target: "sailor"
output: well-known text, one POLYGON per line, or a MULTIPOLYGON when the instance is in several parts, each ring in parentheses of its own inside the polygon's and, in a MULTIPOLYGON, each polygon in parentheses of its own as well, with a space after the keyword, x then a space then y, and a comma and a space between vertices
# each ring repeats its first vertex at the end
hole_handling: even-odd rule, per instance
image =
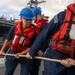
POLYGON ((32 68, 32 60, 25 58, 19 57, 19 55, 23 55, 27 53, 30 49, 30 48, 37 36, 38 35, 36 31, 36 26, 32 24, 32 21, 34 18, 32 10, 30 8, 26 7, 27 8, 23 8, 20 13, 20 20, 16 22, 16 25, 10 29, 10 30, 2 47, 0 51, 0 55, 2 55, 4 52, 5 48, 9 45, 9 52, 8 53, 16 55, 14 56, 16 57, 6 56, 6 63, 5 61, 6 68, 5 75, 13 75, 14 72, 18 64, 18 62, 21 66, 20 75, 29 75, 30 72, 32 68))
MULTIPOLYGON (((36 7, 32 8, 32 9, 34 16, 34 21, 36 25, 36 30, 38 33, 39 35, 41 31, 47 26, 48 22, 48 20, 42 17, 42 13, 41 15, 42 11, 41 8, 37 7, 36 7)), ((35 59, 33 59, 33 63, 32 72, 31 70, 30 75, 39 75, 38 72, 39 74, 39 69, 41 62, 41 60, 35 59)), ((37 56, 43 56, 43 55, 45 51, 48 46, 48 43, 47 45, 48 42, 45 42, 44 46, 40 49, 36 55, 37 56)))
POLYGON ((71 3, 73 4, 69 4, 67 7, 67 9, 66 9, 63 11, 62 11, 56 15, 54 17, 49 23, 42 31, 35 41, 30 50, 27 54, 26 57, 30 59, 33 59, 31 58, 35 56, 35 55, 40 49, 43 45, 45 41, 53 36, 51 44, 49 46, 48 50, 46 52, 45 56, 51 58, 57 59, 61 59, 61 63, 52 62, 46 61, 44 63, 44 70, 43 75, 75 75, 75 66, 72 66, 72 64, 75 64, 75 59, 74 61, 75 57, 75 3, 71 3))

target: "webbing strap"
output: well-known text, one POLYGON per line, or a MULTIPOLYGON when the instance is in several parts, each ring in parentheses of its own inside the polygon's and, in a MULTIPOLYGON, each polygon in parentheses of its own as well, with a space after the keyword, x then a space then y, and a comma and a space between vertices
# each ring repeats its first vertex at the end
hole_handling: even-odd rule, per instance
POLYGON ((73 23, 72 20, 74 16, 74 14, 72 12, 70 19, 71 20, 67 23, 70 25, 68 25, 66 34, 64 36, 66 43, 68 41, 70 37, 69 33, 71 29, 72 23, 73 23))
POLYGON ((63 44, 67 44, 67 43, 72 41, 69 39, 70 37, 69 33, 71 29, 72 23, 75 23, 73 20, 72 22, 72 20, 74 16, 74 14, 72 13, 69 21, 64 21, 64 23, 68 23, 69 24, 67 28, 67 31, 63 38, 61 38, 56 41, 57 43, 64 40, 63 44))

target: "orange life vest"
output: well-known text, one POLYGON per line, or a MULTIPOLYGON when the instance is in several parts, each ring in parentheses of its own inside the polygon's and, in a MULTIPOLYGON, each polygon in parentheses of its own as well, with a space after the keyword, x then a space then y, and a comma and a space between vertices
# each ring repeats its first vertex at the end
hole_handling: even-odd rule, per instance
MULTIPOLYGON (((57 31, 53 37, 52 42, 52 46, 54 50, 57 50, 63 52, 72 56, 75 55, 75 8, 74 11, 72 7, 73 5, 72 5, 68 6, 69 9, 66 10, 66 14, 65 19, 59 31, 57 31), (73 10, 74 12, 72 12, 73 10), (72 10, 72 11, 71 12, 71 10, 72 10)), ((74 3, 74 5, 74 7, 75 5, 74 3)))
POLYGON ((21 26, 21 21, 20 21, 16 23, 16 26, 14 32, 13 40, 10 41, 10 49, 16 51, 24 51, 28 46, 29 45, 32 38, 35 30, 35 26, 33 25, 32 25, 24 30, 23 32, 21 26))
POLYGON ((43 23, 48 24, 48 20, 46 19, 41 18, 36 22, 37 28, 37 32, 40 33, 40 30, 43 24, 43 23))

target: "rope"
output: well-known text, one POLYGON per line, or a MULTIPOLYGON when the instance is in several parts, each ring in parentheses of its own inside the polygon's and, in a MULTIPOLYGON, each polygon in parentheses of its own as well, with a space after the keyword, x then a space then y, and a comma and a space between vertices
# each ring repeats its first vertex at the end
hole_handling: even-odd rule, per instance
MULTIPOLYGON (((38 59, 50 61, 61 63, 61 60, 57 59, 55 59, 49 58, 36 56, 33 58, 38 59)), ((3 53, 3 55, 10 56, 14 56, 16 55, 12 54, 3 53)), ((21 57, 26 57, 26 55, 18 55, 21 57)), ((69 64, 73 65, 74 67, 75 65, 75 64, 69 62, 69 64)))
MULTIPOLYGON (((6 56, 5 54, 3 59, 6 60, 6 56)), ((10 49, 8 49, 6 53, 7 55, 10 49)))

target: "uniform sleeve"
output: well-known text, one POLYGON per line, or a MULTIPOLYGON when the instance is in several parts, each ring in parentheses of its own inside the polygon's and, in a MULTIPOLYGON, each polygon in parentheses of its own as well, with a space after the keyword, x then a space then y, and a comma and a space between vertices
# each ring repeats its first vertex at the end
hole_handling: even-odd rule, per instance
POLYGON ((14 33, 15 26, 13 26, 9 31, 8 35, 7 36, 6 38, 9 42, 12 38, 14 33))
POLYGON ((45 23, 43 23, 42 28, 41 26, 40 32, 48 25, 45 23))
POLYGON ((46 39, 46 41, 43 46, 42 46, 40 50, 43 52, 45 52, 45 51, 48 47, 50 40, 49 38, 47 41, 46 39))
POLYGON ((31 47, 30 52, 29 50, 29 54, 32 56, 35 56, 37 53, 42 47, 46 41, 50 38, 51 38, 51 35, 52 37, 55 33, 55 32, 59 30, 62 24, 65 17, 65 12, 61 12, 55 16, 54 17, 49 23, 41 32, 39 36, 37 37, 35 41, 31 47))

